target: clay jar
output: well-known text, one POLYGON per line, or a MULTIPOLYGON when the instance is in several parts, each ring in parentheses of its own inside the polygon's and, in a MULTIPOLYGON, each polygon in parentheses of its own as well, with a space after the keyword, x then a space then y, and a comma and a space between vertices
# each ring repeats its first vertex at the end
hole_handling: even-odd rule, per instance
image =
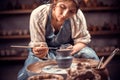
POLYGON ((72 50, 73 49, 58 49, 56 52, 56 61, 59 68, 69 68, 71 66, 73 58, 70 54, 72 50))

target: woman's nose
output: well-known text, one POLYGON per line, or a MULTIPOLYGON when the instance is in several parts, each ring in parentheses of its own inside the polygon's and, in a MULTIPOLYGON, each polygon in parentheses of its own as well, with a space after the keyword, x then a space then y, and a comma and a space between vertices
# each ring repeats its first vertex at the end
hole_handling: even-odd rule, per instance
POLYGON ((68 11, 67 9, 63 11, 63 16, 66 17, 68 16, 69 9, 68 11))

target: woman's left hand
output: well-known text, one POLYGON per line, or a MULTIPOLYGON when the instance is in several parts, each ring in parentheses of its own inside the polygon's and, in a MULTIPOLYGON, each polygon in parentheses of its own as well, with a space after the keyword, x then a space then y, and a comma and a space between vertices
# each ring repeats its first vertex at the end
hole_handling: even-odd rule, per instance
POLYGON ((83 43, 78 43, 74 45, 72 49, 71 55, 73 55, 79 51, 87 45, 83 43))

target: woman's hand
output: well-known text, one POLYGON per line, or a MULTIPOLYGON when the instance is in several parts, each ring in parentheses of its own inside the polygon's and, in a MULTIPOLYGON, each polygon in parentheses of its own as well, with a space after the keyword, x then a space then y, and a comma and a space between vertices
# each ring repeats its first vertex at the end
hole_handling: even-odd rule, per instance
POLYGON ((74 45, 72 50, 73 50, 71 53, 71 55, 73 55, 79 51, 87 45, 83 43, 78 43, 74 45))
POLYGON ((49 48, 47 47, 42 47, 44 46, 40 47, 42 46, 38 47, 35 47, 32 49, 34 54, 36 54, 34 55, 40 58, 44 58, 48 53, 49 48))

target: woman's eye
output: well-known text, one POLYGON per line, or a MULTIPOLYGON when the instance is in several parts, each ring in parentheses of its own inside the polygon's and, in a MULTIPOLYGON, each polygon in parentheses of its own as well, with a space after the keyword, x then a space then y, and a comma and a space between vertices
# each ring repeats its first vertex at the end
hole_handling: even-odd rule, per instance
POLYGON ((65 9, 67 8, 63 5, 60 5, 60 8, 65 9))

